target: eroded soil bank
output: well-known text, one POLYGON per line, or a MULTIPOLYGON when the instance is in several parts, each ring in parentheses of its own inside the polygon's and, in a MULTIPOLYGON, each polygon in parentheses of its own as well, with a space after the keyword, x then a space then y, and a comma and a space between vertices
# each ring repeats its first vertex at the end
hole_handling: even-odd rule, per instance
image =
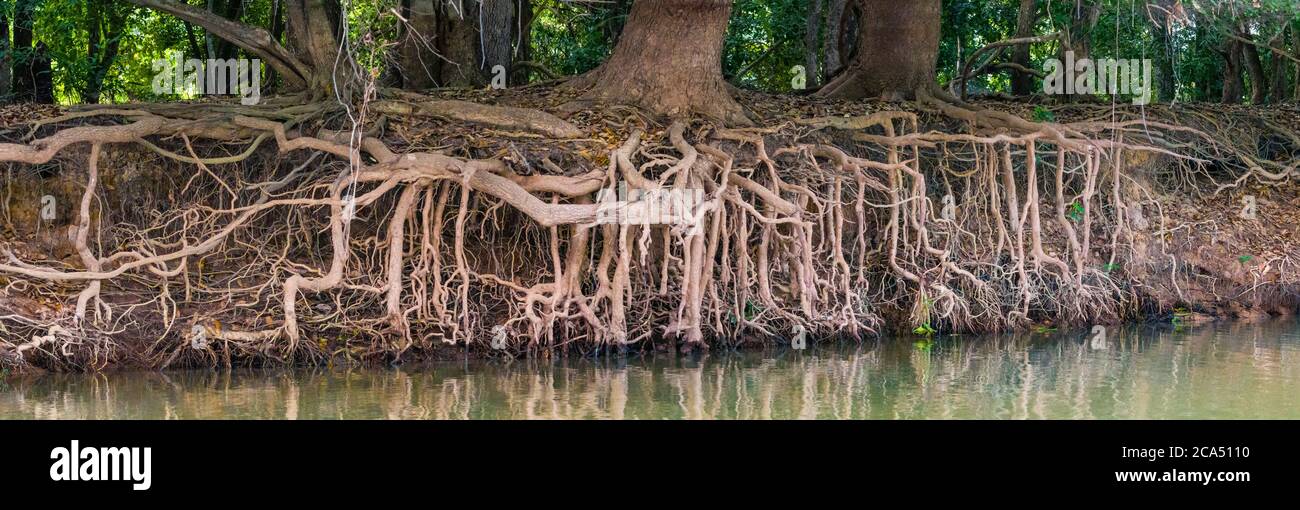
POLYGON ((464 91, 419 98, 399 95, 378 102, 359 124, 334 110, 281 103, 253 109, 215 103, 147 105, 122 111, 14 106, 0 111, 0 140, 37 152, 79 127, 148 129, 109 144, 90 138, 68 144, 42 164, 5 163, 0 219, 0 364, 16 370, 391 362, 464 355, 532 356, 785 343, 801 338, 873 337, 884 333, 982 332, 1176 318, 1189 323, 1293 314, 1300 303, 1297 281, 1300 190, 1292 180, 1300 150, 1296 107, 1152 106, 1142 110, 1102 105, 945 104, 848 102, 742 93, 743 102, 761 127, 730 130, 706 123, 650 120, 629 107, 560 112, 573 96, 564 90, 533 86, 501 92, 464 91), (663 222, 642 222, 640 204, 603 210, 600 189, 699 190, 699 202, 654 210, 663 222))

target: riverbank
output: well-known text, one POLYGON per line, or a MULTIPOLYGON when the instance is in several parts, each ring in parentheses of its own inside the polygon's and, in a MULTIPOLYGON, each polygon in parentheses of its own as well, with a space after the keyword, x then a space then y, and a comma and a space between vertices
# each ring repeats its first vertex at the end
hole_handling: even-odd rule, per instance
POLYGON ((1293 397, 1300 389, 1300 328, 1292 319, 1236 322, 1194 327, 1169 324, 1109 328, 1105 340, 1097 343, 1090 331, 1044 331, 1010 335, 936 337, 931 342, 894 338, 857 342, 820 342, 803 351, 768 346, 732 352, 717 348, 705 354, 653 353, 622 357, 503 360, 475 359, 366 368, 180 370, 10 377, 0 395, 0 419, 846 419, 1300 419, 1293 397))
MULTIPOLYGON (((87 143, 71 145, 45 165, 7 164, 1 243, 10 270, 0 278, 0 365, 15 370, 391 364, 470 356, 537 358, 581 357, 614 352, 695 351, 785 345, 811 339, 1037 330, 1150 321, 1191 323, 1295 314, 1299 300, 1300 184, 1266 175, 1300 155, 1300 138, 1278 127, 1296 118, 1295 107, 1237 108, 1202 105, 1142 109, 984 102, 978 108, 1036 121, 1030 133, 1009 137, 1006 126, 971 130, 968 122, 932 105, 836 101, 745 93, 753 110, 770 128, 732 131, 701 123, 663 125, 617 111, 580 112, 568 118, 585 137, 554 140, 475 123, 395 113, 382 122, 383 141, 396 151, 493 163, 482 171, 525 188, 521 210, 507 205, 516 194, 471 193, 464 176, 413 182, 410 194, 387 193, 398 181, 361 189, 371 209, 341 225, 341 205, 326 194, 347 164, 259 145, 267 132, 247 130, 250 146, 207 143, 176 146, 174 137, 156 137, 148 144, 105 144, 93 160, 87 143), (615 171, 667 180, 686 174, 721 203, 697 235, 676 226, 542 225, 534 214, 590 204, 591 190, 616 182, 615 171), (286 207, 244 217, 269 199, 260 191, 297 178, 309 183, 281 194, 286 207), (105 273, 148 254, 167 259, 103 278, 80 279, 91 260, 105 273), (98 169, 95 193, 85 194, 88 161, 98 169), (190 150, 209 161, 200 169, 183 161, 190 150), (197 246, 212 247, 186 257, 166 255, 197 246)), ((30 106, 0 113, 14 123, 0 137, 21 144, 75 125, 190 115, 218 124, 222 105, 144 105, 146 113, 90 115, 30 106)), ((490 106, 550 110, 570 99, 560 90, 533 88, 523 91, 447 91, 438 100, 466 100, 490 106)))

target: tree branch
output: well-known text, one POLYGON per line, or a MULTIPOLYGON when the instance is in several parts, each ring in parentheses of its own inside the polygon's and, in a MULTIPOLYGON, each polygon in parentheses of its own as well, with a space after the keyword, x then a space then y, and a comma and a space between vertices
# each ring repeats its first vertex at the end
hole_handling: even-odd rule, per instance
POLYGON ((173 0, 125 0, 134 4, 170 14, 190 23, 201 26, 212 34, 264 59, 273 68, 282 75, 291 88, 304 88, 311 73, 310 67, 273 39, 265 29, 226 19, 216 14, 173 0))

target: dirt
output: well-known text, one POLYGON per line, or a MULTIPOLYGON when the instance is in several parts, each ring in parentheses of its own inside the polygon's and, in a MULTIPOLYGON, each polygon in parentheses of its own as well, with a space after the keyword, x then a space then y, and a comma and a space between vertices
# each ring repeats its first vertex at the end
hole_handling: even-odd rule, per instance
MULTIPOLYGON (((973 331, 1176 317, 1191 323, 1230 318, 1250 320, 1269 315, 1294 314, 1299 304, 1300 185, 1290 180, 1240 179, 1240 164, 1215 149, 1196 149, 1204 162, 1189 171, 1184 160, 1135 150, 1124 154, 1125 180, 1121 202, 1098 202, 1093 247, 1081 264, 1114 292, 1067 296, 1057 303, 1050 294, 1065 278, 1035 277, 1033 306, 1023 318, 991 317, 971 289, 952 284, 959 292, 970 292, 972 311, 946 319, 929 309, 935 296, 913 296, 882 261, 887 236, 882 214, 870 209, 864 225, 853 217, 842 218, 844 233, 862 227, 875 256, 863 261, 874 299, 863 315, 876 317, 879 327, 847 336, 909 332, 923 320, 938 331, 973 331), (1115 220, 1117 203, 1124 204, 1124 220, 1115 220), (1102 223, 1127 227, 1105 230, 1102 223)), ((564 141, 435 117, 386 118, 381 139, 397 153, 435 151, 466 159, 499 158, 523 176, 553 174, 556 168, 570 178, 604 170, 635 128, 644 127, 646 145, 671 148, 667 126, 632 109, 623 107, 580 111, 567 117, 585 136, 564 141)), ((251 330, 280 324, 272 290, 250 300, 229 295, 222 300, 163 304, 150 301, 158 283, 135 278, 105 289, 104 300, 119 309, 146 312, 96 341, 116 344, 114 355, 48 365, 55 369, 137 364, 156 367, 162 360, 180 365, 284 362, 273 354, 263 358, 233 351, 229 343, 214 343, 203 355, 188 351, 185 331, 195 324, 214 332, 251 330)), ((26 264, 83 270, 75 245, 77 208, 85 186, 87 145, 80 143, 43 165, 5 164, 0 246, 26 264), (55 196, 55 220, 41 219, 42 196, 55 196)), ((108 253, 131 246, 146 226, 174 204, 197 197, 190 186, 208 179, 193 166, 162 158, 137 144, 105 145, 92 219, 95 252, 108 253)), ((843 148, 851 157, 880 158, 884 153, 854 139, 852 130, 808 126, 808 119, 854 119, 885 111, 919 115, 922 133, 963 133, 963 123, 912 102, 833 101, 808 97, 741 92, 740 103, 767 128, 765 139, 788 146, 826 144, 843 148)), ((526 286, 545 280, 552 264, 546 232, 515 212, 474 199, 475 214, 465 243, 466 257, 479 273, 497 275, 526 286)), ((394 361, 387 336, 401 335, 367 319, 369 326, 331 325, 341 313, 378 314, 375 303, 350 304, 336 296, 308 296, 298 314, 313 332, 308 344, 327 361, 394 361)), ((1300 126, 1295 106, 1259 108, 1197 105, 1135 112, 1210 131, 1221 124, 1235 127, 1215 132, 1239 146, 1254 146, 1258 157, 1285 163, 1297 155, 1300 143, 1259 128, 1240 129, 1239 122, 1300 126)), ((74 282, 31 283, 0 272, 0 315, 25 319, 6 331, 43 332, 41 325, 66 318, 81 286, 74 282)), ((266 281, 266 274, 232 275, 266 262, 253 251, 264 238, 254 233, 228 242, 225 251, 193 260, 198 295, 218 285, 247 286, 266 281)), ((450 89, 433 97, 554 111, 577 95, 561 88, 531 86, 502 91, 450 89)), ((982 100, 975 105, 1031 119, 1063 123, 1110 119, 1109 105, 1035 105, 982 100)), ((1067 258, 1069 236, 1057 221, 1049 174, 1040 174, 1043 247, 1048 257, 1067 258)), ((218 175, 247 182, 263 181, 283 163, 297 162, 266 146, 242 164, 213 166, 218 175)), ((27 134, 25 124, 67 112, 22 104, 0 109, 0 140, 17 141, 27 134)), ((505 322, 515 313, 505 292, 474 289, 474 311, 483 337, 489 324, 505 322)), ((520 347, 507 352, 541 356, 571 352, 600 352, 607 347, 586 345, 557 328, 546 333, 550 347, 520 347)), ((328 266, 322 225, 290 214, 283 220, 315 226, 296 233, 318 251, 301 253, 296 268, 328 266)), ((415 335, 396 359, 465 355, 468 349, 415 335)), ((780 169, 780 177, 819 190, 832 184, 802 163, 780 169)), ((382 198, 355 228, 382 232, 396 199, 382 198)), ((762 173, 756 150, 748 144, 722 144, 748 172, 762 173)), ((789 331, 767 336, 748 329, 736 337, 709 341, 736 344, 789 341, 789 331)), ((776 299, 789 304, 799 299, 792 274, 773 284, 776 299)), ((937 206, 944 187, 959 179, 934 171, 925 193, 937 206)), ((1015 309, 1016 286, 997 283, 990 304, 1015 309)), ((206 157, 239 153, 245 145, 207 142, 195 147, 206 157)), ((653 335, 634 348, 674 348, 682 341, 670 335, 653 335)), ((379 259, 386 242, 372 239, 357 248, 379 259)), ((693 123, 684 131, 691 139, 702 139, 711 128, 693 123)), ((1009 262, 996 254, 993 275, 1008 272, 1009 262)), ((975 224, 991 220, 978 210, 967 211, 975 224)), ((499 353, 476 344, 468 351, 491 356, 499 353)), ((669 251, 657 234, 648 249, 669 251)), ((845 333, 829 328, 814 334, 832 338, 845 333)), ((936 165, 963 165, 963 160, 940 158, 936 165)), ((1104 200, 1113 190, 1106 182, 1096 193, 1104 200)), ((1046 273, 1036 256, 1031 271, 1046 273)), ((657 302, 632 302, 653 311, 657 302)), ((1066 224, 1084 228, 1073 215, 1066 224)))

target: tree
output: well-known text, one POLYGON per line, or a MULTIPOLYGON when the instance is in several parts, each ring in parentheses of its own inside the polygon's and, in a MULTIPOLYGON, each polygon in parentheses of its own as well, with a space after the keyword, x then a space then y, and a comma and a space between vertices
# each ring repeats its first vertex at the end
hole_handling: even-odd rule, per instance
MULTIPOLYGON (((1275 52, 1270 54, 1272 83, 1270 89, 1269 101, 1273 103, 1281 103, 1287 101, 1290 97, 1289 67, 1292 64, 1285 55, 1275 52)), ((1280 50, 1285 51, 1285 45, 1290 27, 1284 26, 1270 44, 1270 46, 1277 46, 1280 50)))
POLYGON ((1236 39, 1230 39, 1225 42, 1224 47, 1219 51, 1224 60, 1222 87, 1222 102, 1232 104, 1240 102, 1244 89, 1244 84, 1242 78, 1242 67, 1243 43, 1236 39))
POLYGON ((815 88, 821 83, 820 76, 820 47, 819 40, 822 15, 823 0, 809 0, 809 4, 805 34, 805 57, 806 87, 815 88))
POLYGON ((721 57, 723 42, 732 5, 731 0, 637 0, 633 5, 625 28, 611 57, 599 68, 578 80, 578 88, 593 83, 583 97, 585 101, 636 105, 655 114, 672 117, 699 115, 730 124, 750 124, 741 107, 730 95, 721 70, 721 57))
POLYGON ((403 18, 400 53, 402 87, 417 90, 436 86, 481 87, 490 83, 494 76, 494 68, 500 64, 507 72, 507 84, 515 57, 515 42, 526 40, 521 33, 527 25, 523 24, 528 2, 520 0, 462 0, 458 1, 432 0, 402 0, 403 18))
POLYGON ((1253 35, 1244 27, 1237 35, 1247 41, 1240 45, 1242 49, 1242 54, 1250 80, 1251 88, 1251 104, 1264 104, 1267 98, 1268 84, 1264 71, 1259 51, 1254 42, 1253 35))
POLYGON ((842 49, 852 46, 851 38, 856 32, 856 18, 849 19, 849 0, 829 0, 827 8, 826 36, 824 74, 828 82, 844 68, 844 60, 852 55, 842 54, 842 49), (846 22, 853 23, 851 29, 846 29, 846 22), (845 40, 846 36, 851 40, 845 40))
POLYGON ((117 3, 105 3, 93 1, 87 3, 87 25, 90 68, 80 91, 82 101, 89 103, 98 103, 109 70, 117 57, 126 23, 130 10, 117 3))
POLYGON ((904 2, 893 0, 856 0, 855 4, 862 14, 854 45, 856 49, 844 72, 818 91, 819 96, 851 99, 874 97, 897 99, 914 97, 917 90, 923 87, 934 87, 935 69, 941 32, 941 0, 919 0, 904 2))
POLYGON ((34 46, 33 23, 38 0, 17 0, 14 14, 12 80, 13 100, 18 102, 27 101, 42 103, 53 103, 51 65, 43 43, 34 46))
MULTIPOLYGON (((1015 38, 1019 39, 1031 37, 1035 34, 1035 28, 1038 18, 1037 0, 1020 0, 1015 38)), ((1033 93, 1034 75, 1016 70, 1012 78, 1012 93, 1019 96, 1026 96, 1033 93)), ((1020 44, 1013 49, 1012 62, 1026 68, 1030 67, 1030 44, 1020 44)))
POLYGON ((174 0, 126 0, 131 3, 173 15, 187 22, 202 26, 210 33, 243 49, 260 58, 283 78, 286 88, 290 90, 308 90, 318 95, 325 95, 346 84, 336 79, 339 33, 341 29, 340 7, 337 0, 283 0, 281 5, 287 18, 289 48, 284 47, 267 30, 227 19, 212 12, 174 0))

